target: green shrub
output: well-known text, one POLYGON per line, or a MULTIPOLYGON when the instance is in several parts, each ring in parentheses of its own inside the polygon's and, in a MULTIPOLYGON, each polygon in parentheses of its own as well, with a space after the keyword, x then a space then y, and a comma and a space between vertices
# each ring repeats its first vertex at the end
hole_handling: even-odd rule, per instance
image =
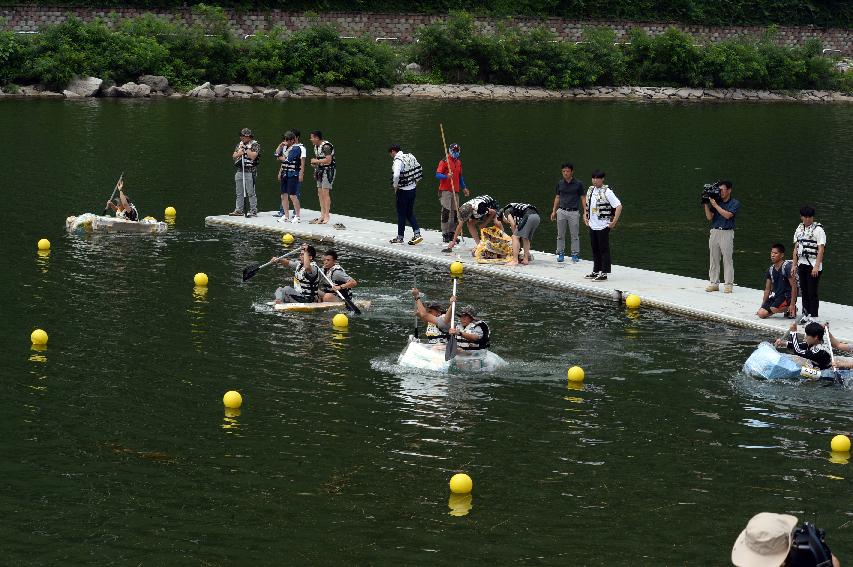
POLYGON ((5 85, 23 76, 24 65, 27 58, 26 56, 28 49, 23 40, 13 32, 0 32, 0 85, 5 85))

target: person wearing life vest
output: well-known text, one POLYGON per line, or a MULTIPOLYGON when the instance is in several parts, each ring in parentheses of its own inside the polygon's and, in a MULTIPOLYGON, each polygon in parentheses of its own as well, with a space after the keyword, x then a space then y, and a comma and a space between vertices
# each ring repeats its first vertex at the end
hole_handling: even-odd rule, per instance
POLYGON ((435 176, 440 181, 438 190, 441 209, 440 220, 443 243, 450 243, 452 234, 458 225, 458 197, 454 197, 462 189, 466 198, 470 194, 463 175, 460 157, 461 150, 458 144, 454 143, 448 147, 447 156, 438 163, 435 176))
POLYGON ((278 159, 281 163, 279 174, 281 198, 281 209, 277 215, 279 222, 300 223, 301 207, 300 203, 302 178, 304 165, 301 155, 301 150, 297 142, 297 137, 293 131, 287 131, 283 136, 284 148, 280 148, 278 159), (291 220, 289 216, 289 206, 288 199, 293 203, 294 215, 291 220))
POLYGON ((468 230, 476 245, 480 243, 480 229, 487 227, 494 222, 498 211, 501 207, 495 199, 488 195, 482 195, 467 201, 460 206, 459 213, 459 220, 451 237, 447 242, 447 247, 441 251, 447 253, 452 252, 463 229, 463 223, 467 226, 468 230))
POLYGON ((416 245, 423 241, 414 212, 414 208, 416 193, 416 186, 423 176, 423 169, 413 154, 403 152, 397 143, 389 147, 389 154, 392 159, 392 185, 395 191, 398 233, 396 237, 389 241, 393 244, 402 244, 404 240, 404 233, 407 220, 412 228, 414 233, 412 239, 408 241, 408 245, 416 245))
POLYGON ((590 239, 593 256, 593 272, 583 277, 596 282, 606 281, 611 270, 611 256, 609 238, 610 231, 614 229, 622 212, 622 204, 608 184, 604 185, 605 173, 599 169, 592 173, 592 182, 582 203, 584 211, 584 222, 589 229, 590 239))
POLYGON ((451 326, 450 321, 450 313, 441 305, 437 303, 430 303, 428 306, 423 303, 420 290, 417 288, 412 288, 412 295, 415 302, 415 310, 418 317, 427 324, 425 335, 427 342, 435 344, 441 343, 445 343, 449 337, 448 332, 451 326))
POLYGON ((139 217, 138 212, 130 197, 123 192, 123 179, 120 179, 117 186, 119 193, 119 197, 118 204, 113 203, 113 200, 107 201, 106 206, 110 209, 114 210, 116 218, 132 221, 138 221, 139 217))
POLYGON ((512 246, 513 250, 511 258, 505 265, 514 267, 520 263, 526 265, 532 260, 530 253, 530 245, 532 237, 540 223, 540 218, 537 210, 533 205, 525 203, 508 203, 499 211, 494 220, 496 226, 503 229, 502 222, 507 222, 512 232, 512 246), (523 248, 523 258, 519 257, 523 248))
POLYGON ((322 269, 326 277, 333 283, 330 285, 326 278, 320 277, 319 286, 319 301, 324 302, 336 302, 341 300, 336 291, 340 291, 343 296, 352 301, 352 295, 350 290, 358 285, 358 281, 348 275, 338 263, 338 255, 335 250, 331 249, 324 252, 322 269))
POLYGON ((772 246, 770 254, 771 265, 766 272, 766 283, 761 306, 757 313, 758 317, 764 319, 778 313, 782 313, 787 317, 794 318, 796 314, 797 284, 796 279, 796 273, 793 268, 793 262, 785 259, 785 246, 778 243, 772 246))
POLYGON ((719 181, 719 188, 721 201, 719 202, 712 198, 702 204, 707 220, 711 222, 709 240, 710 265, 709 270, 709 283, 704 290, 708 292, 715 292, 720 290, 720 262, 722 258, 724 281, 723 293, 732 293, 733 289, 734 270, 733 263, 733 246, 736 216, 741 205, 739 201, 731 197, 733 185, 731 181, 719 181))
POLYGON ((313 303, 317 300, 320 276, 319 269, 315 262, 316 252, 314 247, 303 243, 299 260, 292 260, 284 258, 280 260, 271 259, 282 265, 295 269, 294 286, 286 286, 277 288, 275 294, 275 303, 313 303))
POLYGON ((457 335, 457 348, 462 351, 471 351, 488 349, 490 345, 490 333, 488 325, 483 321, 476 318, 477 312, 473 306, 468 305, 463 307, 457 311, 460 321, 461 327, 452 327, 448 333, 457 335))
POLYGON ((330 194, 336 173, 335 151, 334 146, 330 141, 324 139, 320 130, 314 130, 310 135, 311 142, 314 147, 315 157, 309 161, 314 168, 314 177, 316 182, 320 207, 320 217, 309 221, 313 224, 328 224, 330 220, 330 214, 331 198, 330 194))
POLYGON ((246 214, 247 218, 257 216, 256 173, 260 155, 260 145, 254 138, 252 131, 248 128, 243 128, 240 133, 240 141, 232 154, 232 158, 236 167, 235 180, 236 203, 235 210, 228 214, 232 216, 243 216, 246 195, 249 199, 249 210, 246 214))
POLYGON ((803 322, 808 322, 812 318, 817 318, 819 313, 819 302, 818 287, 823 266, 823 261, 827 237, 821 224, 814 221, 815 209, 809 206, 803 206, 800 211, 801 222, 794 234, 794 247, 792 259, 797 271, 802 302, 803 322))

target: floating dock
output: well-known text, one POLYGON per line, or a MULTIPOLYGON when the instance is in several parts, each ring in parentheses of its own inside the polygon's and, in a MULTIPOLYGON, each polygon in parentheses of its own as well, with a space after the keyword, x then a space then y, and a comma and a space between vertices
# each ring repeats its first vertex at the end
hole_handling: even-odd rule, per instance
MULTIPOLYGON (((317 212, 302 208, 302 223, 279 222, 274 211, 261 213, 255 218, 235 217, 224 215, 206 217, 206 225, 293 235, 368 251, 379 255, 444 266, 458 260, 464 264, 466 272, 529 283, 551 289, 561 289, 608 300, 622 302, 629 293, 638 295, 644 305, 688 316, 766 332, 768 337, 781 336, 793 322, 778 315, 768 319, 760 319, 755 315, 764 291, 736 286, 731 294, 704 291, 708 281, 692 278, 621 266, 613 266, 613 272, 605 282, 592 282, 582 277, 592 271, 592 261, 582 260, 576 264, 569 261, 558 263, 554 254, 533 250, 534 262, 528 265, 510 266, 476 263, 469 253, 474 240, 466 239, 465 245, 458 245, 452 254, 441 253, 444 246, 439 230, 420 229, 425 241, 417 245, 392 244, 388 241, 396 234, 396 224, 334 214, 331 220, 346 227, 338 230, 331 224, 308 224, 310 220, 319 216, 317 212)), ((829 321, 833 335, 846 342, 853 342, 853 307, 824 301, 820 303, 821 320, 829 321)))

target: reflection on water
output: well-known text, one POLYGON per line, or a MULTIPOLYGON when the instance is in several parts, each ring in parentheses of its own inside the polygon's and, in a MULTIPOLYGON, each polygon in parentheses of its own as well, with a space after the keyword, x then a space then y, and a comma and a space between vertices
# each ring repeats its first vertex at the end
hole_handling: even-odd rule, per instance
POLYGON ((473 507, 473 496, 471 493, 465 494, 459 494, 451 493, 448 502, 448 506, 450 509, 449 515, 456 516, 458 517, 467 515, 473 507))

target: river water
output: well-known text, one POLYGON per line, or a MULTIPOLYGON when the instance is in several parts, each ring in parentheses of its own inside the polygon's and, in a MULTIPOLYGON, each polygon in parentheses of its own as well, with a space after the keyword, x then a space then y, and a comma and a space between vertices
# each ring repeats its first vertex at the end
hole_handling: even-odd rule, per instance
MULTIPOLYGON (((408 289, 415 279, 433 299, 447 297, 451 284, 444 271, 343 249, 341 262, 360 282, 357 296, 372 299, 374 306, 342 333, 331 328, 328 315, 276 316, 264 305, 287 272, 271 267, 243 285, 241 268, 283 250, 276 236, 206 228, 203 217, 233 209, 231 151, 241 127, 254 127, 265 152, 259 191, 263 211, 277 206, 271 151, 287 128, 320 129, 337 145, 339 172, 333 193, 333 212, 393 221, 387 146, 398 140, 429 169, 442 153, 438 122, 461 147, 467 181, 476 193, 535 203, 547 216, 562 160, 572 160, 582 181, 601 167, 625 205, 623 221, 613 235, 614 263, 703 278, 707 271, 707 226, 697 200, 702 183, 728 177, 743 205, 736 238, 736 283, 760 288, 771 243, 791 240, 801 204, 814 204, 829 236, 822 298, 849 304, 851 217, 853 106, 772 104, 671 105, 600 102, 494 103, 374 100, 224 101, 6 101, 1 103, 3 186, 0 325, 4 354, 4 481, 0 490, 4 565, 234 565, 395 564, 726 565, 734 537, 758 511, 789 512, 827 529, 830 546, 843 561, 853 561, 853 468, 829 459, 830 437, 853 428, 853 394, 847 389, 802 383, 760 382, 739 373, 741 364, 761 338, 759 334, 646 309, 634 314, 610 303, 477 276, 463 277, 459 297, 478 306, 493 328, 493 347, 511 364, 493 375, 447 377, 402 370, 395 363, 413 323, 408 289), (64 233, 65 216, 101 209, 121 171, 141 213, 161 217, 167 204, 177 207, 177 220, 165 237, 73 236, 64 233), (450 514, 447 479, 462 470, 475 480, 471 501, 452 502, 459 515, 450 514), (232 388, 244 395, 241 415, 224 415, 221 396, 232 388), (566 388, 566 367, 583 365, 588 377, 580 389, 566 388), (27 336, 37 326, 51 335, 47 350, 31 350, 27 336), (192 275, 202 270, 211 277, 206 294, 193 290, 192 275), (36 241, 45 236, 53 243, 49 256, 36 255, 36 241)), ((423 226, 437 228, 438 208, 429 179, 420 190, 417 209, 423 226)), ((553 251, 554 225, 545 221, 533 248, 553 251)), ((304 204, 317 208, 313 186, 306 184, 304 204)))

